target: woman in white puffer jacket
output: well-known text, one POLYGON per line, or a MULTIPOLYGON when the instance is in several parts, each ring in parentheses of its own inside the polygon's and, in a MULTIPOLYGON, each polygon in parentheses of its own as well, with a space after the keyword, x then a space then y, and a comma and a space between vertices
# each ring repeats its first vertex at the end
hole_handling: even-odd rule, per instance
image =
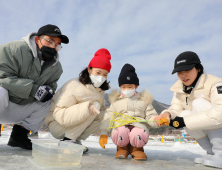
MULTIPOLYGON (((201 158, 195 158, 194 162, 203 164, 209 166, 222 168, 222 101, 222 79, 212 75, 206 74, 203 71, 203 67, 196 53, 188 51, 182 53, 176 58, 174 66, 173 75, 176 71, 179 79, 171 88, 174 93, 170 108, 163 111, 160 115, 155 118, 155 120, 159 120, 163 117, 170 119, 171 117, 170 126, 177 128, 184 128, 191 137, 195 138, 198 143, 203 149, 207 151, 207 155, 201 158)), ((157 122, 158 126, 160 124, 157 122)))
MULTIPOLYGON (((80 73, 80 77, 76 78, 70 80, 61 87, 54 96, 52 100, 51 107, 50 111, 45 119, 45 125, 49 127, 50 131, 55 138, 59 139, 63 139, 63 141, 67 141, 76 143, 81 144, 80 140, 84 140, 90 135, 99 130, 100 124, 101 121, 105 112, 104 101, 105 90, 109 90, 109 84, 106 80, 109 73, 111 69, 111 55, 107 49, 101 49, 96 52, 94 56, 90 62, 88 67, 80 73)), ((88 147, 85 147, 84 152, 88 151, 88 147)))

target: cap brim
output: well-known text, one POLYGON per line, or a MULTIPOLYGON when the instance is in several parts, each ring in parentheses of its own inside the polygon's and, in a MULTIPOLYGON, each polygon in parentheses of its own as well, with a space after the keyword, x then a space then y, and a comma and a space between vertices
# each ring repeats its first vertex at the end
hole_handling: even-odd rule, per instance
POLYGON ((53 34, 44 34, 47 35, 52 36, 56 36, 60 38, 61 38, 61 42, 65 44, 68 44, 69 42, 69 40, 67 36, 59 34, 55 34, 51 33, 53 34))
POLYGON ((191 65, 184 65, 173 69, 175 70, 172 71, 172 75, 173 74, 177 72, 191 70, 193 68, 195 68, 193 67, 197 64, 193 64, 191 65))

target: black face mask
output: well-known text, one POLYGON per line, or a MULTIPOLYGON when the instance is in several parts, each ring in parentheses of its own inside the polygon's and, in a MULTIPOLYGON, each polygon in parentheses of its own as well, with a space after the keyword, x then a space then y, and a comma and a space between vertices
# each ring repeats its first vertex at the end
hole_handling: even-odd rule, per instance
POLYGON ((57 52, 55 49, 56 48, 45 47, 47 46, 42 46, 42 48, 40 49, 42 53, 42 57, 44 60, 45 61, 51 61, 55 58, 53 57, 56 56, 57 52))

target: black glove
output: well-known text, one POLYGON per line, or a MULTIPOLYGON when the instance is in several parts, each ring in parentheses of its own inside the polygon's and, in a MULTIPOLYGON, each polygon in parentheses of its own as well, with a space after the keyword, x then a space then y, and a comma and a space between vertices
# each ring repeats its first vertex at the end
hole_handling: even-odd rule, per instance
POLYGON ((52 93, 53 95, 53 91, 47 87, 45 86, 40 86, 36 92, 35 97, 38 101, 45 102, 51 99, 53 97, 52 93))
POLYGON ((186 126, 184 122, 184 121, 183 117, 176 117, 172 120, 170 120, 170 122, 169 126, 174 127, 176 129, 182 128, 186 126))

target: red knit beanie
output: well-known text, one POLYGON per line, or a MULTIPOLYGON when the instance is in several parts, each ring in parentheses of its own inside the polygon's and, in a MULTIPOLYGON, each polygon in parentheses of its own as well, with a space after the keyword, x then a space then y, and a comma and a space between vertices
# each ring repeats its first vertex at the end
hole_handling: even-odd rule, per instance
POLYGON ((111 57, 110 53, 107 49, 103 48, 101 49, 100 49, 95 53, 93 58, 91 60, 88 66, 91 67, 104 69, 108 71, 109 73, 111 69, 111 62, 110 64, 111 57))

